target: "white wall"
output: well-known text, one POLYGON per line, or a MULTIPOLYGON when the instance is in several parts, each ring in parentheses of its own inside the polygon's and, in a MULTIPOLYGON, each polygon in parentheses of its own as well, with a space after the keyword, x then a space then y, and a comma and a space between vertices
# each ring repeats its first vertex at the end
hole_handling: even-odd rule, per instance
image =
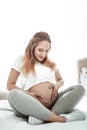
POLYGON ((52 57, 56 60, 59 69, 64 78, 66 87, 67 85, 71 85, 75 83, 76 83, 76 64, 78 59, 82 58, 87 56, 87 4, 87 0, 1 0, 0 3, 0 60, 0 85, 0 90, 5 89, 6 89, 6 83, 10 68, 16 56, 22 53, 24 53, 24 50, 29 40, 32 36, 32 35, 38 31, 46 31, 50 34, 52 41, 52 49, 50 55, 52 57))

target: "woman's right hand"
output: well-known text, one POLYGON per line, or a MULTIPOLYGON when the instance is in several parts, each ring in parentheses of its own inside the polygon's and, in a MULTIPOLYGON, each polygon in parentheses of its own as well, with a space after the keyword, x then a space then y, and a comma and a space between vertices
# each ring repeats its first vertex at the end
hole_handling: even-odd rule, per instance
POLYGON ((43 96, 37 93, 33 92, 25 91, 25 93, 32 96, 36 98, 43 98, 43 96))
POLYGON ((47 102, 45 98, 43 96, 38 93, 26 91, 23 91, 27 94, 30 95, 38 100, 42 103, 43 101, 46 105, 47 103, 47 102))
POLYGON ((52 89, 51 100, 53 103, 55 102, 58 97, 58 86, 57 88, 55 84, 50 84, 49 89, 52 89))

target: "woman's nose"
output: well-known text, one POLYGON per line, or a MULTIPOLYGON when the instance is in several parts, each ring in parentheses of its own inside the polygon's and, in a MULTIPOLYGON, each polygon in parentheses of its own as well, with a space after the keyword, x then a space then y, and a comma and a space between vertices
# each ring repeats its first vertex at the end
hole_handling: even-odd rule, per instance
POLYGON ((47 55, 46 52, 43 52, 42 55, 44 57, 47 55))

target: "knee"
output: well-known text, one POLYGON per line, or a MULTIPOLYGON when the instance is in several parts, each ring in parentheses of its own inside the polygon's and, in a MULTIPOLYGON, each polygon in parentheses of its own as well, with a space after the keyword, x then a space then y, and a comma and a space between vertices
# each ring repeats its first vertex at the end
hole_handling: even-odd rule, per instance
POLYGON ((9 92, 8 96, 8 100, 11 105, 17 96, 17 94, 19 90, 17 89, 13 89, 9 92))
POLYGON ((83 96, 85 93, 85 89, 83 85, 79 84, 80 85, 76 85, 76 88, 78 92, 79 93, 83 96))

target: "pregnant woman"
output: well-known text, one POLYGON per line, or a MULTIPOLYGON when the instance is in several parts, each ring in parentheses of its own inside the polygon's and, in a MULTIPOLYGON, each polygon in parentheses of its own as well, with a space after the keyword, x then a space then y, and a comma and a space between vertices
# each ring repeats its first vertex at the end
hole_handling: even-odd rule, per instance
MULTIPOLYGON (((28 46, 26 48, 24 55, 18 56, 15 61, 11 69, 7 82, 7 89, 10 91, 8 96, 8 100, 14 111, 16 115, 28 118, 28 122, 31 124, 37 124, 49 122, 64 122, 71 121, 71 118, 65 114, 64 113, 71 111, 77 104, 83 96, 85 92, 84 87, 80 85, 76 85, 69 88, 60 93, 58 93, 59 88, 64 84, 62 77, 54 62, 48 59, 48 52, 50 51, 51 47, 51 43, 50 36, 45 32, 37 32, 31 39, 29 42, 28 46), (17 86, 17 81, 19 77, 20 74, 21 82, 20 86, 17 86)), ((80 118, 75 118, 72 120, 81 120, 85 119, 83 114, 79 112, 79 117, 80 118)), ((75 114, 78 114, 76 111, 75 114)))

